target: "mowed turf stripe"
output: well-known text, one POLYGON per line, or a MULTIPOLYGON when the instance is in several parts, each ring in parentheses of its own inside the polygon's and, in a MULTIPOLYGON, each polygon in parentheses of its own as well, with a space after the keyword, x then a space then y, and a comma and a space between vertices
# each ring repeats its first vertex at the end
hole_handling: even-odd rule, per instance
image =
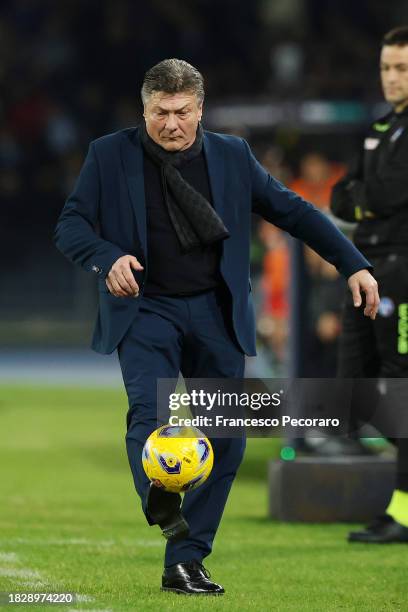
MULTIPOLYGON (((110 548, 116 546, 135 548, 142 547, 163 547, 164 543, 164 540, 147 539, 127 540, 108 540, 102 541, 83 538, 61 538, 59 539, 55 538, 45 539, 25 537, 25 538, 16 537, 8 540, 0 540, 0 544, 26 544, 45 547, 52 546, 81 546, 103 548, 110 548)), ((0 562, 2 560, 0 552, 0 562)))
POLYGON ((0 551, 0 577, 11 579, 20 589, 31 590, 46 589, 50 587, 50 584, 40 571, 27 567, 20 567, 24 564, 19 555, 15 552, 6 552, 0 551))

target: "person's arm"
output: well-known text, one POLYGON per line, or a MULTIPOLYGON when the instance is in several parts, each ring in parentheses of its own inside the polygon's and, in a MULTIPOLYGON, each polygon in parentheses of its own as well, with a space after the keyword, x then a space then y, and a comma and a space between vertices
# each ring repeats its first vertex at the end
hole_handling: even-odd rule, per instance
POLYGON ((268 221, 286 231, 296 238, 302 240, 328 262, 334 265, 343 276, 348 279, 348 283, 353 295, 355 305, 360 306, 361 302, 360 291, 364 292, 366 296, 365 315, 375 318, 379 302, 377 283, 368 270, 372 269, 371 265, 356 248, 336 227, 329 219, 312 205, 287 188, 281 183, 269 175, 253 155, 247 143, 243 141, 246 148, 251 176, 253 205, 252 210, 268 221))
POLYGON ((372 269, 371 265, 356 248, 336 227, 328 218, 311 204, 286 187, 267 173, 250 151, 249 147, 246 142, 252 180, 253 211, 268 221, 306 243, 322 257, 335 266, 340 273, 347 278, 355 272, 361 269, 372 269))
POLYGON ((330 208, 334 215, 346 221, 355 222, 374 217, 382 218, 391 216, 404 207, 408 207, 408 137, 404 141, 396 154, 389 157, 386 162, 375 172, 363 179, 362 165, 363 159, 362 153, 353 161, 347 174, 333 187, 330 208))
POLYGON ((365 185, 362 179, 362 170, 363 156, 360 152, 351 163, 346 175, 339 180, 334 186, 331 193, 330 209, 335 216, 347 222, 357 222, 361 220, 366 216, 373 216, 367 209, 367 201, 365 185))
POLYGON ((100 183, 98 165, 92 142, 73 191, 67 200, 57 223, 54 235, 54 240, 57 247, 69 260, 85 269, 106 277, 114 263, 125 254, 118 246, 101 238, 96 231, 99 213, 100 183))
POLYGON ((136 257, 125 253, 116 245, 100 237, 96 232, 99 216, 100 182, 98 164, 95 153, 93 142, 90 147, 73 192, 69 197, 58 220, 54 235, 55 245, 73 263, 104 277, 106 285, 110 293, 116 297, 138 296, 139 292, 139 287, 132 270, 139 271, 144 269, 136 257))

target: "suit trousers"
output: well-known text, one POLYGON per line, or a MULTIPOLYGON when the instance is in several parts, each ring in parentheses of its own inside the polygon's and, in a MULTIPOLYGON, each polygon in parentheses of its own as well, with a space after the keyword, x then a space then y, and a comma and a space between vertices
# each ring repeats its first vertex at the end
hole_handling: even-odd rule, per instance
MULTIPOLYGON (((343 378, 352 378, 367 379, 363 385, 359 382, 359 388, 353 396, 353 408, 356 422, 370 420, 371 407, 378 403, 376 378, 408 378, 408 353, 401 349, 401 308, 406 306, 408 301, 408 282, 406 272, 408 264, 408 256, 391 253, 383 258, 371 257, 381 296, 381 304, 375 321, 363 316, 363 308, 356 309, 353 305, 352 296, 348 291, 343 312, 343 330, 340 343, 339 354, 338 375, 343 378)), ((403 437, 391 440, 397 447, 397 465, 396 488, 408 492, 408 438, 403 437)), ((401 381, 401 386, 393 385, 398 392, 393 394, 391 400, 401 410, 408 410, 408 398, 406 381, 401 381)))
MULTIPOLYGON (((126 439, 127 454, 136 489, 141 499, 143 510, 146 514, 146 499, 149 483, 142 466, 142 450, 147 438, 157 427, 157 379, 162 378, 178 378, 180 371, 184 378, 244 378, 245 357, 233 333, 230 297, 224 287, 187 297, 142 296, 138 314, 118 347, 118 355, 129 404, 126 439)), ((176 543, 167 542, 165 554, 165 566, 196 559, 200 561, 211 552, 214 538, 235 476, 244 454, 246 437, 235 438, 210 438, 214 452, 214 466, 206 482, 197 489, 184 494, 182 512, 190 527, 189 537, 176 543)))

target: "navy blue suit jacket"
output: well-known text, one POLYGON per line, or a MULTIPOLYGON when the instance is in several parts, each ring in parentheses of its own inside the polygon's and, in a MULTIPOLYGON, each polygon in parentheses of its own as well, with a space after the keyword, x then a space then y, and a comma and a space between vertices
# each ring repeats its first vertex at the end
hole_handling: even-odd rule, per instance
MULTIPOLYGON (((114 350, 128 329, 139 308, 140 297, 115 297, 109 293, 105 283, 105 278, 114 262, 125 254, 135 255, 144 267, 143 273, 135 273, 143 295, 144 279, 148 273, 148 256, 143 164, 143 153, 137 128, 129 128, 100 138, 92 142, 74 190, 64 206, 55 231, 55 241, 58 248, 68 259, 98 276, 100 304, 92 345, 93 350, 106 354, 114 350)), ((255 355, 255 325, 250 282, 250 246, 251 212, 257 213, 267 220, 305 242, 331 263, 346 277, 361 269, 370 267, 369 263, 360 253, 322 213, 270 176, 254 157, 247 143, 242 138, 205 131, 203 140, 214 207, 230 232, 230 237, 223 241, 220 271, 231 292, 233 300, 233 326, 242 350, 249 355, 255 355)))

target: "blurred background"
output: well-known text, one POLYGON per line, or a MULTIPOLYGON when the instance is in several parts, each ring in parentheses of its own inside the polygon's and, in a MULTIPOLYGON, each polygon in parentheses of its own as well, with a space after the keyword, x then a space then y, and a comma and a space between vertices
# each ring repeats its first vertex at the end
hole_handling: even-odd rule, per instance
MULTIPOLYGON (((238 134, 248 139, 259 160, 273 175, 327 213, 331 187, 338 180, 358 146, 367 124, 385 111, 378 79, 379 44, 384 31, 408 21, 408 7, 406 1, 355 0, 217 0, 135 2, 131 0, 2 0, 0 11, 0 238, 1 260, 0 341, 0 379, 51 377, 51 367, 55 377, 68 378, 67 362, 76 369, 73 379, 106 384, 120 383, 115 358, 103 358, 88 351, 97 302, 95 279, 67 263, 52 244, 52 234, 58 216, 78 174, 90 140, 109 132, 137 124, 141 119, 140 86, 145 70, 166 57, 180 57, 197 66, 205 76, 206 90, 204 125, 207 129, 238 134)), ((339 313, 345 285, 334 269, 310 251, 302 251, 276 228, 253 217, 252 274, 256 302, 259 356, 248 361, 249 376, 285 376, 290 372, 312 377, 335 376, 336 344, 340 330, 339 313), (296 298, 291 290, 295 278, 298 289, 296 298)))

